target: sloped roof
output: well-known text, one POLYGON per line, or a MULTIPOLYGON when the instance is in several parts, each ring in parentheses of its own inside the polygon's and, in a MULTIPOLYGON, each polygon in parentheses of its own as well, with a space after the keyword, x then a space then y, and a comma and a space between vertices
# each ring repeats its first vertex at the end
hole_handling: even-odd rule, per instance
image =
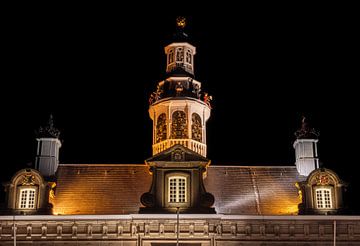
POLYGON ((141 205, 140 200, 140 196, 144 193, 149 191, 152 179, 148 171, 148 167, 144 165, 126 165, 122 164, 114 165, 90 165, 76 164, 74 165, 60 165, 58 169, 57 178, 57 183, 55 196, 54 212, 61 214, 124 214, 137 213, 141 205))
MULTIPOLYGON (((126 214, 137 213, 141 205, 140 196, 144 193, 149 191, 152 178, 146 165, 108 164, 68 164, 59 166, 54 208, 54 212, 60 214, 126 214)), ((218 213, 227 214, 260 215, 268 215, 295 214, 300 201, 295 183, 305 179, 299 175, 295 167, 255 167, 233 166, 210 166, 204 181, 206 190, 215 196, 215 208, 218 213)))
POLYGON ((204 182, 207 191, 213 194, 215 198, 215 208, 217 213, 226 214, 240 214, 263 215, 275 215, 296 214, 300 201, 295 183, 299 181, 303 181, 305 177, 299 175, 295 167, 290 166, 284 167, 271 166, 267 167, 260 167, 254 166, 250 167, 238 166, 210 166, 208 169, 208 174, 204 182))

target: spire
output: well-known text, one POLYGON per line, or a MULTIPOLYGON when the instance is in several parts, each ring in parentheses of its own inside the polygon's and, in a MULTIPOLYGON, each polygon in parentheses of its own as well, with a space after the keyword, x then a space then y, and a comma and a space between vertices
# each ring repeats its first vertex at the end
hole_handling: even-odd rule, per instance
POLYGON ((299 139, 317 139, 319 135, 319 132, 315 130, 316 129, 310 127, 308 122, 307 121, 305 116, 302 116, 302 119, 301 128, 296 131, 295 134, 296 138, 299 139))
POLYGON ((36 131, 37 137, 50 138, 59 138, 60 134, 60 131, 56 128, 54 127, 54 123, 53 116, 54 115, 50 114, 48 122, 46 126, 42 127, 41 126, 37 132, 36 131))
POLYGON ((186 19, 185 17, 181 16, 180 16, 176 18, 176 31, 173 38, 174 38, 173 42, 184 42, 188 41, 188 36, 184 31, 185 28, 187 24, 186 19))

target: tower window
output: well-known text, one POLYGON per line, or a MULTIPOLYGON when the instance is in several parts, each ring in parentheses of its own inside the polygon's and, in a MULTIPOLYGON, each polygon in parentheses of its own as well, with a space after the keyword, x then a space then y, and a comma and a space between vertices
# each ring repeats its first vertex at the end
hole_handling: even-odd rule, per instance
POLYGON ((185 139, 188 137, 187 124, 187 120, 185 112, 181 111, 175 111, 172 115, 171 135, 171 138, 174 139, 185 139))
POLYGON ((172 177, 171 176, 168 180, 168 202, 171 203, 183 203, 187 202, 187 194, 186 181, 186 177, 176 176, 172 177))
POLYGON ((202 127, 201 118, 197 113, 193 113, 192 116, 192 139, 196 140, 197 141, 202 142, 202 127))
POLYGON ((314 191, 316 191, 316 205, 318 209, 329 209, 333 208, 331 190, 331 188, 318 188, 314 191))
POLYGON ((174 62, 174 51, 175 50, 171 49, 168 54, 168 64, 170 64, 174 62))
POLYGON ((19 201, 19 208, 22 209, 35 209, 36 193, 36 192, 35 188, 24 188, 20 190, 19 201))
POLYGON ((186 53, 186 62, 190 64, 192 64, 192 55, 190 50, 187 50, 186 53))
POLYGON ((184 59, 183 48, 177 48, 176 51, 176 62, 183 62, 184 59))
POLYGON ((162 141, 166 140, 167 136, 167 131, 166 118, 166 114, 162 113, 164 114, 160 114, 157 120, 156 129, 156 143, 158 143, 162 141))

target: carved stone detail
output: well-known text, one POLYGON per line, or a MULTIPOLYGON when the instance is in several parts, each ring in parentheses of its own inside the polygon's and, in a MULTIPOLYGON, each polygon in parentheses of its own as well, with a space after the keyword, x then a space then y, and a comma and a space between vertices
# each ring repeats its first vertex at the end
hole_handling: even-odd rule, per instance
POLYGON ((27 174, 23 175, 22 185, 35 185, 35 176, 31 174, 27 174))
POLYGON ((78 228, 76 224, 73 224, 72 227, 72 238, 76 238, 77 236, 77 230, 78 228))
POLYGON ((89 224, 87 226, 87 237, 90 238, 92 237, 93 231, 92 226, 93 225, 89 224))
POLYGON ((43 224, 41 228, 41 238, 46 238, 47 234, 47 225, 45 224, 43 224))
POLYGON ((120 237, 123 235, 123 225, 119 224, 118 223, 117 230, 117 236, 120 237))
POLYGON ((28 224, 26 229, 27 233, 26 234, 26 238, 31 238, 32 234, 32 225, 30 224, 28 224))
POLYGON ((57 234, 57 238, 61 238, 62 236, 62 225, 60 224, 58 224, 56 228, 57 234))

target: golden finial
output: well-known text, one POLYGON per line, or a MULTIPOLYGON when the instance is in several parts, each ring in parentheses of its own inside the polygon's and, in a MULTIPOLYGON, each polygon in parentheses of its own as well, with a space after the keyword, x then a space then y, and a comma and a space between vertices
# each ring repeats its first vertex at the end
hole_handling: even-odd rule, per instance
POLYGON ((176 19, 176 23, 179 28, 185 28, 186 24, 186 18, 181 16, 180 16, 176 19))

